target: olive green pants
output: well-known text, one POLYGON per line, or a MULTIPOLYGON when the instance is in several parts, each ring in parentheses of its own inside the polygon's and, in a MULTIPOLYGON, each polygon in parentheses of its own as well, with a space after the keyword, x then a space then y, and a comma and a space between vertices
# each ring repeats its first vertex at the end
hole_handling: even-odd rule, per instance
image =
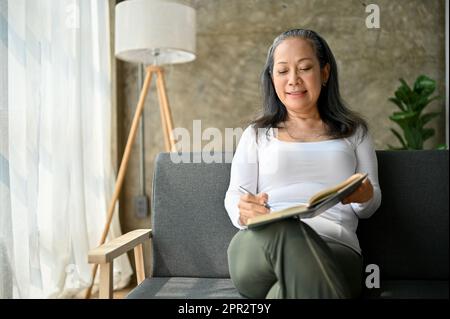
POLYGON ((352 249, 340 244, 319 236, 313 229, 304 223, 293 219, 287 219, 250 230, 239 231, 233 238, 228 248, 228 261, 231 278, 237 289, 244 296, 250 298, 357 298, 361 292, 362 270, 362 257, 352 249))

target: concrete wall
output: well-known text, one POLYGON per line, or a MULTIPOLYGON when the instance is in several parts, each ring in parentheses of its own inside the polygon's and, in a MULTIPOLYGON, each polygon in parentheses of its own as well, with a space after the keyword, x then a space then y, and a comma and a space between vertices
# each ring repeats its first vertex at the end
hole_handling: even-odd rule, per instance
MULTIPOLYGON (((438 85, 438 94, 445 96, 445 0, 380 0, 374 1, 336 0, 187 0, 183 1, 197 8, 197 58, 194 62, 166 67, 166 83, 175 126, 191 129, 194 120, 201 120, 202 129, 216 127, 223 131, 227 127, 244 127, 260 108, 259 76, 266 57, 267 50, 276 36, 287 29, 302 27, 314 29, 326 39, 335 55, 339 67, 341 93, 350 107, 364 115, 368 121, 377 149, 386 149, 388 144, 399 145, 388 128, 397 126, 387 118, 397 108, 386 99, 392 96, 399 84, 398 80, 401 76, 411 85, 418 75, 425 74, 436 80, 438 85), (380 29, 367 29, 366 24, 366 4, 375 3, 380 7, 380 29)), ((117 113, 118 143, 119 153, 123 152, 138 96, 137 69, 135 65, 117 61, 118 108, 117 113)), ((150 198, 154 156, 164 149, 156 91, 154 83, 149 92, 145 109, 145 145, 146 193, 150 198)), ((139 143, 136 139, 120 201, 120 214, 123 231, 150 226, 150 218, 138 219, 134 216, 133 199, 139 192, 139 143)), ((436 129, 436 136, 426 144, 426 149, 445 142, 445 123, 444 116, 430 125, 436 129)), ((445 99, 432 103, 428 110, 445 110, 445 99)), ((201 145, 196 144, 194 150, 201 150, 201 145)))

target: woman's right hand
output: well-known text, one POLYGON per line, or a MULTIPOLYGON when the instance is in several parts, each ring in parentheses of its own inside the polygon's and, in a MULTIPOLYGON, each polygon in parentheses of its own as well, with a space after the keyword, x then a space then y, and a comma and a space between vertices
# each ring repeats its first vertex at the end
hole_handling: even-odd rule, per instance
POLYGON ((241 196, 238 205, 240 215, 239 218, 239 223, 243 226, 247 225, 248 219, 250 218, 269 213, 270 209, 265 206, 268 200, 268 196, 267 193, 260 193, 256 195, 245 194, 241 196))

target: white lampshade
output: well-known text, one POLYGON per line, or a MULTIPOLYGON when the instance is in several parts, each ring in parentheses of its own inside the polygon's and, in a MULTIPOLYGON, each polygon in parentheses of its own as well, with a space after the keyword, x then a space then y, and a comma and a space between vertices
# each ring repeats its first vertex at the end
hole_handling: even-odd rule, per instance
POLYGON ((157 0, 128 0, 117 4, 115 13, 116 17, 115 30, 115 55, 120 59, 127 61, 148 64, 170 64, 188 62, 195 59, 196 34, 196 20, 195 9, 189 6, 173 2, 157 0))

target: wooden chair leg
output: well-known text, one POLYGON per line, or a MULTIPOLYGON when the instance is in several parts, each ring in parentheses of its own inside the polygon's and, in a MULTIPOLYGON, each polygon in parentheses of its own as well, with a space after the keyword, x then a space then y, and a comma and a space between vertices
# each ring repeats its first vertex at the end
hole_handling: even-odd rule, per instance
POLYGON ((113 295, 113 264, 112 262, 110 263, 106 263, 100 264, 100 282, 99 295, 99 299, 112 299, 113 295))
POLYGON ((145 278, 145 272, 143 254, 143 246, 144 245, 140 244, 134 248, 134 251, 136 268, 137 284, 139 285, 145 278))

